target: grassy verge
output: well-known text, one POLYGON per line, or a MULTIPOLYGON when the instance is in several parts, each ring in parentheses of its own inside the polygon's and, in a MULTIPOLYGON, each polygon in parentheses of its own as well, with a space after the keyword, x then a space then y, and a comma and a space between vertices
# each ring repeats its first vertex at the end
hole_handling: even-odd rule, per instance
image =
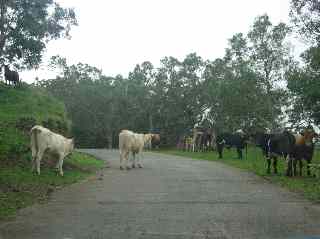
MULTIPOLYGON (((228 150, 229 149, 224 150, 224 158, 219 160, 216 152, 185 152, 177 150, 172 150, 168 149, 159 151, 157 152, 197 159, 213 161, 217 161, 242 169, 254 172, 254 173, 267 179, 272 182, 276 183, 288 188, 292 191, 302 193, 305 197, 314 201, 320 202, 320 178, 308 177, 306 175, 306 165, 304 168, 303 177, 295 177, 291 178, 284 176, 285 168, 285 164, 284 160, 278 160, 278 171, 281 172, 277 175, 272 174, 268 175, 266 172, 266 162, 262 156, 261 150, 253 147, 248 149, 247 157, 242 160, 236 159, 236 151, 232 149, 228 150)), ((315 163, 320 163, 320 152, 316 150, 313 161, 315 163)))
POLYGON ((13 166, 15 167, 9 166, 0 168, 0 219, 3 219, 15 214, 17 210, 37 202, 42 202, 46 200, 50 194, 52 192, 58 188, 70 184, 74 183, 91 175, 97 170, 101 168, 105 165, 105 161, 98 160, 88 155, 76 152, 69 158, 65 160, 64 167, 64 177, 58 176, 56 172, 51 167, 45 166, 41 166, 41 175, 39 176, 31 173, 29 164, 13 166))

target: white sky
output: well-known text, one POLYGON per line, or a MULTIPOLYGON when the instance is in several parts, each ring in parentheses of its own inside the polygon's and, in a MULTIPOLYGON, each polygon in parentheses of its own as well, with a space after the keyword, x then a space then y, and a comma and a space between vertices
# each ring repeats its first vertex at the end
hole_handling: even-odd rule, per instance
POLYGON ((69 64, 81 62, 95 66, 103 70, 104 74, 111 76, 119 74, 126 76, 137 64, 147 60, 158 66, 161 58, 165 56, 171 56, 183 59, 187 54, 195 52, 203 58, 212 60, 218 57, 222 57, 227 46, 227 39, 231 38, 237 32, 247 33, 256 16, 266 13, 270 16, 272 23, 276 24, 280 21, 288 22, 289 0, 166 0, 59 0, 64 7, 74 7, 78 18, 79 26, 74 28, 71 33, 72 40, 59 40, 49 43, 45 55, 43 65, 40 70, 21 73, 22 80, 32 82, 37 75, 41 79, 56 76, 45 67, 50 56, 58 54, 67 58, 69 64))

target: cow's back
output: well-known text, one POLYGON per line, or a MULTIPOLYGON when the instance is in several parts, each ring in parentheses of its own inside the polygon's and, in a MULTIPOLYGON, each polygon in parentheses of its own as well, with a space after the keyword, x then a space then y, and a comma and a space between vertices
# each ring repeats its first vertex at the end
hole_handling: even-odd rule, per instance
POLYGON ((122 130, 119 135, 119 150, 131 150, 134 134, 132 131, 126 130, 122 130))
POLYGON ((295 139, 294 135, 290 133, 285 131, 284 133, 278 134, 273 135, 270 139, 269 145, 270 149, 271 152, 276 153, 280 155, 285 154, 290 154, 293 152, 295 144, 295 139))
POLYGON ((66 148, 66 138, 63 136, 55 133, 44 127, 37 125, 38 126, 34 126, 31 130, 31 133, 37 131, 36 136, 37 140, 38 148, 44 151, 48 149, 52 152, 60 151, 63 150, 63 152, 66 148))

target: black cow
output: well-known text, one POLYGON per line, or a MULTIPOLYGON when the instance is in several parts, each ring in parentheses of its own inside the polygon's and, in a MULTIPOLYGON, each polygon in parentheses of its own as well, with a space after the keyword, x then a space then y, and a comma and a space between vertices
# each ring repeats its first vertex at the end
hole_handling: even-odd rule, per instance
MULTIPOLYGON (((273 159, 273 165, 274 173, 276 174, 278 173, 277 166, 277 158, 278 156, 286 158, 289 164, 293 156, 293 152, 295 145, 295 139, 294 135, 287 131, 283 132, 278 134, 272 134, 258 133, 253 136, 255 140, 256 145, 261 148, 263 153, 267 160, 267 173, 270 174, 271 170, 271 162, 273 159)), ((288 164, 287 175, 291 174, 290 173, 290 169, 288 164)))
MULTIPOLYGON (((291 176, 296 175, 296 166, 299 161, 300 169, 300 175, 302 175, 302 161, 303 159, 310 163, 312 159, 314 150, 314 146, 312 141, 315 136, 314 130, 306 129, 302 134, 295 135, 287 131, 277 134, 270 134, 258 133, 254 135, 256 145, 262 149, 263 153, 267 160, 268 164, 267 169, 267 173, 270 173, 271 160, 273 160, 274 173, 277 173, 277 156, 283 157, 287 159, 287 168, 286 175, 291 176)), ((308 175, 310 175, 309 165, 308 167, 308 175)))
POLYGON ((10 84, 11 81, 13 85, 18 85, 19 83, 19 76, 18 72, 14 71, 11 71, 7 65, 4 65, 4 75, 6 83, 7 84, 11 85, 10 84))
POLYGON ((246 142, 247 138, 245 135, 238 133, 234 134, 228 133, 223 133, 216 136, 216 143, 219 156, 220 159, 224 156, 222 155, 224 146, 229 147, 227 148, 235 147, 237 150, 239 160, 243 158, 243 152, 242 154, 243 149, 247 147, 247 143, 246 142))

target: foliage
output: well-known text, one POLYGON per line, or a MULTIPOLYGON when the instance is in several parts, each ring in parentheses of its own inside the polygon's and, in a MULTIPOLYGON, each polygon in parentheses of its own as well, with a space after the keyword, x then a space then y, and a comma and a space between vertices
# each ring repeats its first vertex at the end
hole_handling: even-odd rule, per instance
POLYGON ((303 58, 305 62, 305 66, 301 67, 294 65, 287 73, 287 85, 291 92, 293 101, 293 107, 290 112, 291 116, 291 120, 295 122, 320 123, 320 83, 319 78, 320 74, 319 69, 320 65, 319 62, 320 58, 319 51, 320 53, 320 48, 316 47, 311 47, 303 54, 303 58))
POLYGON ((223 59, 217 59, 206 66, 204 87, 211 90, 205 95, 207 105, 210 110, 209 116, 216 128, 231 131, 241 128, 248 131, 267 128, 274 129, 278 127, 282 111, 281 107, 286 103, 286 95, 283 89, 277 85, 283 80, 284 69, 290 58, 289 51, 285 41, 290 29, 283 23, 273 26, 267 15, 263 15, 256 18, 252 27, 246 37, 243 33, 236 33, 229 41, 229 46, 223 59))
POLYGON ((305 40, 316 44, 320 42, 320 5, 319 1, 315 0, 291 0, 290 16, 292 21, 297 27, 299 32, 305 40))
POLYGON ((52 0, 26 0, 22 1, 0 1, 0 63, 14 63, 17 68, 29 68, 37 67, 41 62, 43 50, 45 49, 47 42, 53 39, 57 39, 63 37, 68 37, 72 26, 77 25, 75 13, 73 9, 62 8, 58 3, 52 0))

